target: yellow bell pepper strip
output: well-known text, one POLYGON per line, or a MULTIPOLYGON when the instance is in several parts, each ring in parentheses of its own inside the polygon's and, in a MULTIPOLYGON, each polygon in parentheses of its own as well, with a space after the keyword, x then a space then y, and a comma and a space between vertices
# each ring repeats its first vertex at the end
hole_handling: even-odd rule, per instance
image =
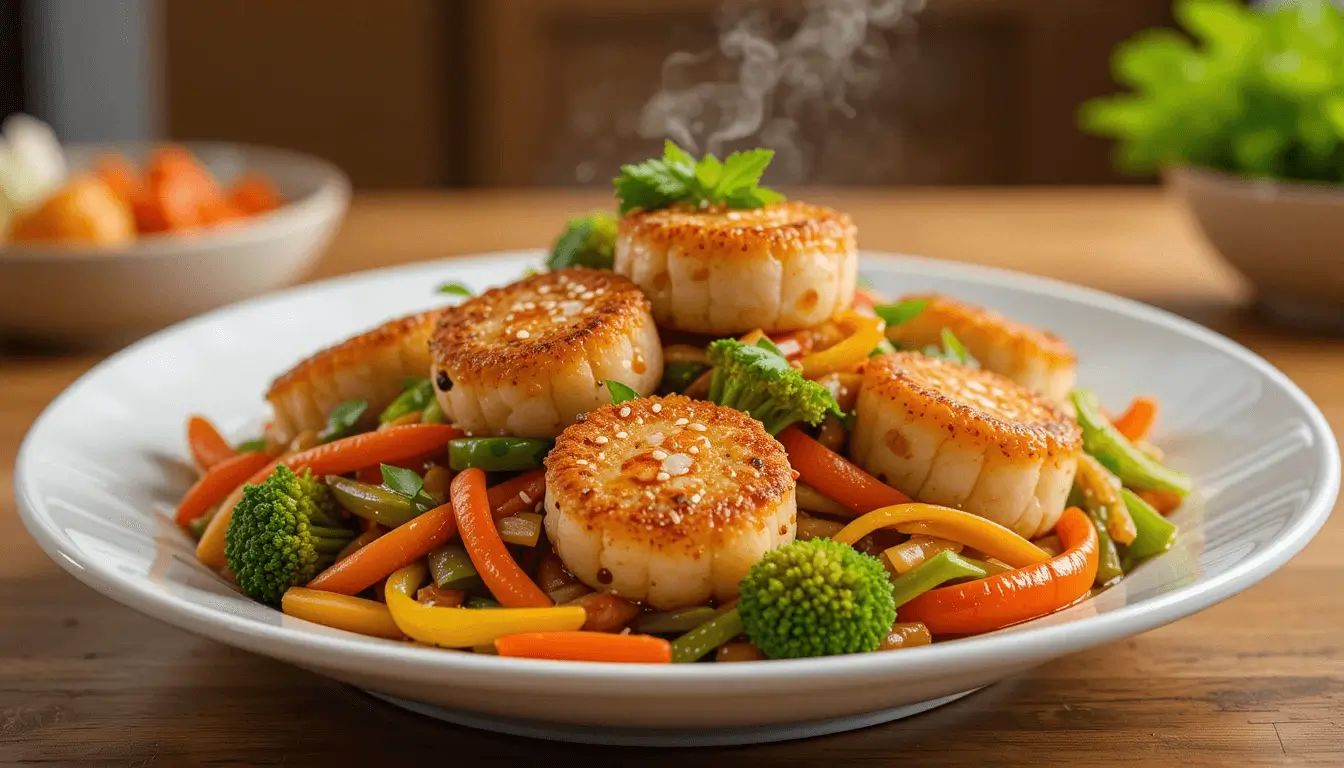
POLYGON ((486 610, 466 608, 430 607, 417 602, 413 596, 429 575, 424 563, 418 561, 393 573, 386 582, 385 599, 393 620, 404 634, 417 641, 449 648, 463 648, 493 644, 498 638, 523 633, 580 630, 587 618, 587 613, 582 606, 558 606, 543 608, 498 608, 486 610))
POLYGON ((404 635, 393 620, 387 606, 375 601, 334 593, 300 587, 291 587, 283 594, 281 607, 284 614, 326 626, 370 636, 392 639, 402 639, 404 635))
POLYGON ((868 359, 869 355, 885 338, 884 330, 885 324, 880 318, 861 315, 850 311, 838 320, 853 329, 848 337, 828 348, 808 355, 801 359, 802 373, 805 378, 814 379, 827 374, 848 370, 868 359))
POLYGON ((970 635, 992 631, 1054 612, 1070 605, 1087 595, 1095 581, 1098 565, 1098 532, 1084 512, 1072 506, 1062 514, 1056 530, 1068 550, 1046 562, 964 583, 928 591, 898 607, 898 619, 902 622, 922 622, 933 635, 970 635))
POLYGON ((1049 555, 1026 539, 999 524, 963 511, 923 503, 911 503, 889 506, 872 511, 852 521, 832 538, 837 541, 852 545, 864 536, 880 528, 893 527, 902 532, 922 534, 959 542, 1017 568, 1048 561, 1049 555))

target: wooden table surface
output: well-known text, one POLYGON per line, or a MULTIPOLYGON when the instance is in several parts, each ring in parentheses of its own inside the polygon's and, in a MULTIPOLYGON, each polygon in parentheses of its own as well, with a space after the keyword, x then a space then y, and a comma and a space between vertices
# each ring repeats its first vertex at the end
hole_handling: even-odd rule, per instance
MULTIPOLYGON (((670 763, 790 765, 844 759, 927 765, 1344 765, 1344 520, 1333 519, 1306 551, 1264 583, 1198 616, 1114 645, 1070 657, 1008 680, 932 713, 867 730, 795 743, 684 754, 633 750, 611 751, 510 738, 458 728, 399 711, 352 689, 159 623, 96 594, 52 564, 25 533, 14 509, 12 468, 20 439, 43 407, 98 358, 0 349, 0 763, 36 762, 75 765, 284 764, 380 764, 388 758, 452 761, 475 755, 512 763, 549 757, 670 763)), ((814 195, 852 211, 864 246, 1009 267, 1110 290, 1180 312, 1237 339, 1281 368, 1314 398, 1338 431, 1344 421, 1344 342, 1273 331, 1242 307, 1245 287, 1206 250, 1186 216, 1154 189, 1120 190, 921 191, 814 195)), ((546 244, 566 214, 604 201, 540 192, 465 195, 417 194, 361 197, 319 270, 319 276, 466 253, 546 244)))

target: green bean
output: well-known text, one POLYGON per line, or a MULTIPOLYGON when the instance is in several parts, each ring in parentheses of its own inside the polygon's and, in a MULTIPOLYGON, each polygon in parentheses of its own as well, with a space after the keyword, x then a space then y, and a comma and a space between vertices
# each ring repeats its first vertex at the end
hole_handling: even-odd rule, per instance
POLYGON ((465 608, 474 609, 488 609, 501 607, 498 602, 491 598, 477 596, 468 598, 464 605, 465 608))
POLYGON ((943 551, 925 561, 893 581, 893 600, 897 608, 923 594, 951 580, 970 578, 975 579, 987 577, 987 571, 950 551, 943 551))
POLYGON ((339 504, 354 515, 391 528, 407 523, 422 512, 412 500, 387 489, 343 477, 331 475, 324 479, 339 504))
POLYGON ((684 362, 669 362, 665 364, 657 394, 664 395, 684 392, 689 386, 707 370, 708 366, 703 363, 688 361, 684 362))
POLYGON ((698 606, 673 611, 644 613, 635 619, 633 631, 646 634, 678 634, 687 632, 714 618, 718 612, 713 608, 705 606, 698 606))
POLYGON ((1099 541, 1099 564, 1097 574, 1094 582, 1096 586, 1103 586, 1123 576, 1124 571, 1116 545, 1107 531, 1106 522, 1100 516, 1100 510, 1094 505, 1085 505, 1084 508, 1097 533, 1099 541))
POLYGON ((428 558, 431 575, 436 586, 444 588, 449 585, 479 575, 463 545, 458 542, 451 542, 429 552, 428 558))
POLYGON ((672 661, 684 663, 697 661, 718 647, 730 641, 743 632, 743 626, 737 608, 725 612, 689 631, 672 641, 672 661))
POLYGON ((1169 550, 1176 540, 1177 527, 1159 513, 1143 499, 1128 489, 1121 489, 1120 493, 1135 525, 1137 532, 1134 540, 1126 549, 1126 555, 1138 561, 1153 557, 1169 550))
POLYGON ((1095 457, 1108 469, 1119 477, 1124 485, 1139 490, 1164 490, 1188 496, 1192 489, 1192 481, 1187 475, 1164 466, 1137 448, 1101 415, 1099 402, 1095 394, 1087 390, 1075 390, 1071 395, 1079 424, 1082 429, 1084 450, 1095 457))
POLYGON ((962 554, 957 554, 960 558, 969 564, 984 571, 987 577, 1013 570, 1011 567, 996 562, 992 562, 966 556, 962 554))
POLYGON ((429 403, 422 409, 421 423, 430 424, 440 424, 446 422, 446 418, 443 410, 437 399, 431 399, 429 403))
POLYGON ((540 467, 552 444, 546 440, 505 437, 461 438, 448 441, 450 467, 456 471, 477 468, 490 472, 524 471, 540 467))
POLYGON ((431 382, 427 378, 408 381, 401 394, 388 405, 379 416, 379 423, 386 423, 416 411, 423 411, 428 404, 435 399, 431 382))

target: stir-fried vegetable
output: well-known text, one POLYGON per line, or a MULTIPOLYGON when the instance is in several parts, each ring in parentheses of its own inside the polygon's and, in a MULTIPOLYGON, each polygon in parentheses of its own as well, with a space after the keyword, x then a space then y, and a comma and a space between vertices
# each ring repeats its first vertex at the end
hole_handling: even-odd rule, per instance
POLYGON ((387 489, 336 475, 327 475, 325 481, 339 505, 359 517, 392 528, 399 526, 412 520, 423 512, 409 498, 387 489))
POLYGON ((488 503, 484 474, 478 467, 464 471, 453 479, 451 490, 452 503, 461 537, 473 564, 493 596, 504 606, 514 608, 551 606, 552 601, 527 575, 511 557, 495 526, 488 503))
POLYGON ((945 539, 921 535, 916 535, 901 544, 887 549, 884 553, 897 574, 905 574, 941 552, 948 551, 959 554, 963 547, 961 543, 945 539))
POLYGON ((386 605, 375 601, 329 592, 298 587, 291 587, 285 592, 281 601, 282 611, 287 615, 335 628, 375 637, 402 639, 404 635, 393 620, 391 614, 386 605))
POLYGON ((928 504, 910 503, 882 508, 869 513, 851 522, 833 539, 850 545, 879 528, 893 527, 906 533, 918 533, 956 541, 976 549, 1015 567, 1023 567, 1047 561, 1049 556, 1029 541, 1010 530, 994 522, 963 511, 928 504))
POLYGON ((326 427, 317 435, 320 442, 327 443, 347 436, 359 421, 369 405, 366 401, 347 401, 336 406, 328 415, 326 427))
POLYGON ((456 535, 457 527, 452 505, 442 505, 399 527, 395 528, 346 558, 330 566, 306 585, 310 588, 351 595, 361 592, 399 568, 425 557, 429 552, 456 535))
POLYGON ((427 568, 418 560, 389 575, 386 585, 387 607, 399 629, 407 636, 419 642, 451 648, 468 648, 492 643, 500 637, 519 633, 578 630, 586 620, 586 612, 579 606, 553 606, 541 608, 501 608, 482 610, 469 607, 453 608, 424 606, 411 597, 423 583, 427 575, 427 568))
POLYGON ((816 383, 803 378, 770 343, 747 344, 733 339, 721 339, 710 344, 707 352, 714 365, 708 399, 718 404, 748 413, 763 424, 772 436, 798 421, 817 426, 828 413, 841 415, 829 391, 816 383))
POLYGON ((414 412, 423 412, 428 407, 431 402, 435 402, 433 386, 429 378, 416 378, 406 382, 402 392, 396 399, 383 410, 379 417, 379 424, 387 424, 414 412))
POLYGON ((634 631, 647 634, 678 634, 688 632, 714 619, 719 612, 707 606, 697 606, 668 612, 646 612, 639 615, 634 622, 634 631))
POLYGON ((658 395, 665 395, 685 392, 693 382, 708 370, 709 366, 705 363, 690 361, 665 362, 662 376, 658 389, 658 395))
POLYGON ((213 465, 181 499, 174 518, 179 525, 188 524, 218 504, 235 489, 264 467, 269 467, 274 463, 270 457, 262 453, 248 453, 228 458, 213 465))
POLYGON ((211 422, 200 416, 193 416, 188 420, 187 429, 188 445, 198 466, 203 470, 208 470, 212 467, 239 454, 239 452, 227 442, 211 422))
POLYGON ((604 211, 596 211, 568 219, 563 231, 554 243, 546 264, 548 269, 556 270, 577 266, 599 269, 612 269, 619 220, 614 214, 604 211))
POLYGON ((1140 396, 1134 399, 1124 413, 1115 419, 1113 423, 1117 431, 1130 441, 1136 443, 1146 439, 1156 422, 1158 414, 1158 402, 1154 397, 1140 396))
POLYGON ((900 607, 899 616, 902 622, 922 622, 933 635, 947 634, 962 635, 988 632, 1056 611, 1073 603, 1088 593, 1096 576, 1098 557, 1098 533, 1084 513, 1071 506, 1061 517, 1056 530, 1068 549, 1065 553, 1046 562, 961 584, 939 588, 925 593, 900 607))
POLYGON ((1133 541, 1136 534, 1134 523, 1120 496, 1118 482, 1112 474, 1094 457, 1084 454, 1079 459, 1075 483, 1082 491, 1085 507, 1091 515, 1105 522, 1108 535, 1118 544, 1128 545, 1133 541))
POLYGON ((496 524, 500 537, 505 543, 531 547, 536 546, 542 530, 542 516, 535 513, 526 512, 499 519, 496 524))
POLYGON ((960 579, 979 579, 988 576, 986 571, 953 552, 944 550, 934 555, 893 581, 892 598, 897 608, 944 583, 960 579))
POLYGON ((932 644, 932 635, 924 624, 917 622, 897 622, 892 627, 880 646, 878 650, 893 650, 932 644))
POLYGON ((623 635, 585 631, 553 631, 511 635, 499 638, 494 643, 500 656, 579 661, 633 663, 671 663, 673 650, 667 640, 647 635, 623 635))
POLYGON ((908 496, 878 480, 843 457, 825 447, 796 428, 789 428, 779 434, 778 439, 788 453, 791 465, 800 473, 800 479, 821 493, 860 515, 882 507, 911 502, 908 496))
POLYGON ((896 617, 892 583, 880 561, 835 540, 816 539, 808 541, 797 541, 766 553, 741 580, 738 607, 747 636, 768 658, 797 658, 873 651, 879 646, 896 617))
POLYGON ((1176 526, 1166 519, 1138 495, 1128 489, 1122 489, 1120 493, 1134 522, 1136 529, 1136 535, 1125 551, 1126 557, 1137 562, 1166 552, 1174 544, 1177 533, 1176 526))
POLYGON ((1103 417, 1096 395, 1086 390, 1075 390, 1071 396, 1083 434, 1084 449, 1119 477, 1125 486, 1137 490, 1161 490, 1170 491, 1186 496, 1192 491, 1192 483, 1188 476, 1158 463, 1138 449, 1103 417))
POLYGON ((487 491, 488 500, 491 507, 493 516, 496 520, 526 511, 532 511, 542 503, 545 492, 545 469, 538 468, 491 487, 487 491))
POLYGON ((450 542, 431 551, 428 556, 428 563, 434 584, 439 587, 450 587, 477 578, 478 574, 462 544, 458 542, 450 542))
POLYGON ((551 441, 527 438, 492 437, 488 438, 463 438, 451 440, 448 444, 450 465, 453 470, 458 471, 474 468, 490 472, 502 472, 532 470, 541 466, 546 455, 552 447, 551 441))
POLYGON ((697 661, 716 649, 744 632, 743 623, 738 610, 734 608, 720 613, 714 618, 690 630, 672 641, 672 661, 682 663, 697 661))

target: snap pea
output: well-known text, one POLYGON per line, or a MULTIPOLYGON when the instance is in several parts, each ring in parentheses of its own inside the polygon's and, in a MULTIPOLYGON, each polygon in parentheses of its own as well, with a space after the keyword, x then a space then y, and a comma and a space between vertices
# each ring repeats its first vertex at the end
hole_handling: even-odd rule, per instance
POLYGON ((341 506, 356 516, 393 528, 408 522, 418 516, 422 511, 411 499, 384 488, 343 477, 331 475, 326 477, 326 483, 341 506))
POLYGON ((1011 567, 995 562, 991 562, 967 556, 959 553, 958 556, 967 563, 984 571, 986 577, 1013 570, 1011 567))
POLYGON ((421 419, 421 423, 430 424, 440 424, 446 422, 446 418, 441 406, 435 397, 428 402, 422 411, 421 419))
POLYGON ((488 609, 501 607, 499 603, 491 598, 475 596, 470 598, 465 602, 464 607, 471 609, 488 609))
POLYGON ((1084 504, 1083 508, 1097 532, 1099 543, 1099 563, 1095 581, 1095 586, 1103 586, 1123 576, 1124 572, 1117 547, 1108 532, 1106 522, 1102 517, 1102 511, 1098 506, 1091 504, 1084 504))
POLYGON ((379 423, 386 423, 417 411, 423 411, 431 401, 435 401, 432 385, 429 378, 408 381, 407 385, 399 396, 383 410, 379 417, 379 423))
POLYGON ((524 471, 540 467, 552 444, 546 440, 506 437, 462 438, 448 441, 450 467, 457 472, 472 468, 478 468, 488 472, 524 471))
POLYGON ((984 578, 988 575, 986 570, 979 567, 951 551, 943 551, 893 580, 893 600, 897 608, 906 603, 946 582, 956 579, 973 579, 984 578))
POLYGON ((1101 415, 1099 401, 1095 394, 1087 390, 1075 390, 1071 395, 1078 421, 1083 433, 1083 448, 1119 478, 1125 486, 1140 490, 1164 490, 1188 496, 1192 489, 1192 481, 1187 475, 1164 466, 1137 448, 1101 415))
POLYGON ((435 584, 439 587, 444 587, 478 575, 463 545, 458 542, 451 542, 431 551, 428 556, 430 570, 435 584))
POLYGON ((665 634, 684 633, 696 628, 715 617, 718 612, 713 608, 704 605, 667 612, 653 612, 641 614, 634 622, 634 632, 648 634, 665 634))
POLYGON ((1136 561, 1145 559, 1167 552, 1176 541, 1177 527, 1159 513, 1143 499, 1128 489, 1121 489, 1120 494, 1133 520, 1137 532, 1134 540, 1126 549, 1126 555, 1136 561))
POLYGON ((743 632, 743 626, 737 609, 733 608, 704 623, 689 631, 672 641, 672 661, 681 663, 694 662, 705 656, 719 646, 728 642, 743 632))

